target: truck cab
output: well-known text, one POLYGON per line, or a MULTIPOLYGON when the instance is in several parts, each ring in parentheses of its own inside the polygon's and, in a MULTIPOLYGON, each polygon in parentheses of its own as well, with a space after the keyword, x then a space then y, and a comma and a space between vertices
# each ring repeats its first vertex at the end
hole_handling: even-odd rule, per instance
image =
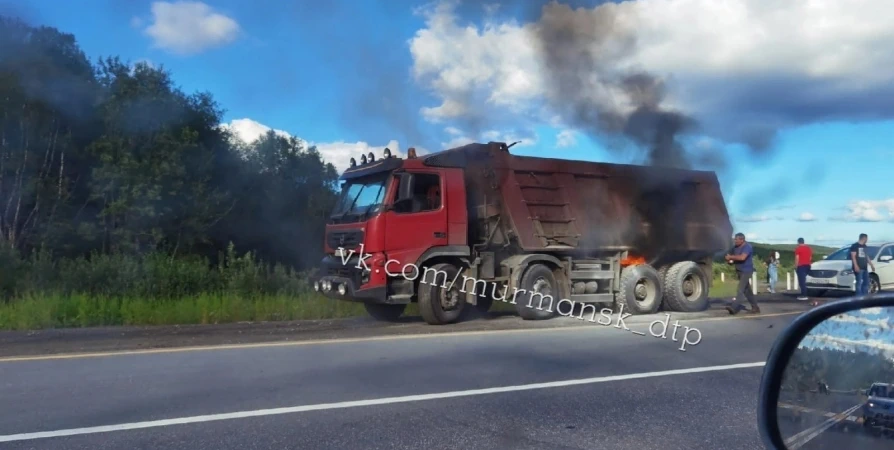
POLYGON ((376 159, 373 153, 363 156, 359 165, 352 157, 352 165, 340 178, 343 183, 340 196, 328 220, 320 273, 314 288, 330 298, 362 302, 373 317, 382 320, 395 320, 415 296, 414 282, 422 276, 420 268, 423 263, 447 256, 468 256, 465 192, 462 169, 426 167, 416 155, 415 149, 410 148, 406 159, 397 158, 386 148, 382 159, 376 159))

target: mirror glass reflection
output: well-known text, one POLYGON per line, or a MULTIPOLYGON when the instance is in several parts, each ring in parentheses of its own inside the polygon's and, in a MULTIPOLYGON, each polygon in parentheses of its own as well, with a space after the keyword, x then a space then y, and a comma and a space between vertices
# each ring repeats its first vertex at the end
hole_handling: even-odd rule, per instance
POLYGON ((894 332, 892 332, 894 308, 866 308, 828 318, 813 329, 804 337, 791 357, 783 376, 778 405, 778 426, 788 449, 894 449, 894 332))

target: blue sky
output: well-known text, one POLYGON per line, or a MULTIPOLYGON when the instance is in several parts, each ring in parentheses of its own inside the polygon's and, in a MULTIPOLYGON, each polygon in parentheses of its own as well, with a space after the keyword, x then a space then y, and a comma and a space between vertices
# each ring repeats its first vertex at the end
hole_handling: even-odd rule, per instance
POLYGON ((808 348, 829 348, 847 351, 879 352, 894 360, 894 330, 892 330, 892 319, 894 315, 892 308, 867 308, 832 317, 821 323, 815 328, 802 340, 801 345, 808 348))
MULTIPOLYGON (((637 154, 609 150, 601 136, 554 100, 566 95, 602 106, 620 104, 606 79, 628 67, 665 77, 669 97, 662 104, 685 111, 700 122, 700 132, 688 140, 689 148, 721 156, 727 165, 719 173, 736 228, 760 242, 793 243, 799 236, 822 245, 845 245, 865 231, 872 241, 894 240, 894 102, 894 76, 877 68, 894 66, 894 57, 875 51, 883 43, 894 44, 894 31, 881 17, 893 7, 884 0, 860 0, 871 7, 800 11, 801 5, 779 6, 764 15, 764 0, 747 0, 743 7, 722 9, 708 0, 663 2, 639 0, 612 11, 602 7, 576 11, 555 7, 541 20, 539 7, 481 7, 488 1, 454 6, 408 2, 330 2, 316 6, 287 6, 287 2, 219 0, 202 3, 92 0, 69 2, 38 0, 15 11, 27 20, 73 33, 90 58, 113 55, 166 67, 185 91, 210 91, 227 111, 224 121, 249 140, 268 127, 316 143, 326 157, 342 169, 347 159, 370 149, 416 147, 435 150, 471 140, 523 140, 513 151, 521 154, 616 162, 636 162, 637 154), (579 85, 557 87, 532 44, 527 23, 554 24, 603 20, 611 15, 623 16, 635 35, 638 47, 597 61, 598 80, 579 85), (743 137, 769 129, 779 132, 769 149, 757 151, 742 145, 743 137), (825 33, 809 32, 821 24, 825 33), (859 31, 847 24, 863 23, 859 31)), ((622 42, 594 34, 583 39, 622 42)), ((563 67, 565 76, 579 68, 563 67)))

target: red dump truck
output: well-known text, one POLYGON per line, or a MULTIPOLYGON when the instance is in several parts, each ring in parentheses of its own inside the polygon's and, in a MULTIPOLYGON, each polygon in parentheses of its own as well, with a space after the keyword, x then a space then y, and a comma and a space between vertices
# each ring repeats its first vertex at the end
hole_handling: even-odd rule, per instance
POLYGON ((371 316, 388 322, 401 316, 408 304, 415 302, 425 322, 443 325, 461 320, 467 310, 488 310, 496 300, 511 303, 523 319, 546 320, 579 304, 578 311, 596 311, 596 305, 633 314, 650 314, 661 310, 690 312, 708 309, 713 257, 730 249, 733 230, 716 175, 710 172, 511 155, 509 144, 475 143, 419 157, 411 147, 406 158, 394 157, 387 148, 382 158, 365 155, 342 174, 342 192, 325 229, 325 255, 314 281, 314 288, 328 297, 363 303, 371 316))

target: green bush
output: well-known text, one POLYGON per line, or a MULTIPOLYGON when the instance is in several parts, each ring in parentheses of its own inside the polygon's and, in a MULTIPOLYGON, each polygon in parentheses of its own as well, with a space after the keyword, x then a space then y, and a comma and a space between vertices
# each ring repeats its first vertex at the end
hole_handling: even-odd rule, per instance
POLYGON ((151 253, 140 256, 94 254, 87 258, 52 260, 47 253, 36 253, 25 259, 8 247, 0 247, 0 289, 3 297, 0 303, 0 329, 24 329, 118 325, 199 324, 234 322, 338 318, 365 314, 362 305, 328 299, 314 292, 308 282, 309 274, 296 272, 281 265, 268 265, 248 253, 238 255, 231 244, 215 266, 206 259, 193 256, 173 257, 160 253, 151 253))

